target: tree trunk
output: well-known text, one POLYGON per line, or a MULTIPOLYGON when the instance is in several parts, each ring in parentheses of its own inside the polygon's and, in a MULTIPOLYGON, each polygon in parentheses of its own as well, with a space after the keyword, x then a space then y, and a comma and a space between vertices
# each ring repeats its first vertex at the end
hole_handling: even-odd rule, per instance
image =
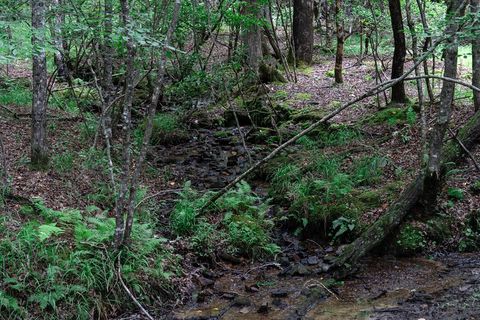
POLYGON ((123 135, 123 160, 120 187, 118 199, 115 208, 116 225, 115 240, 115 246, 118 248, 129 238, 125 239, 125 228, 123 216, 126 212, 125 200, 127 196, 128 184, 130 180, 131 156, 131 111, 134 91, 135 73, 134 65, 136 52, 135 47, 130 30, 131 26, 130 11, 129 5, 127 0, 120 0, 121 8, 121 18, 124 29, 124 34, 126 41, 127 54, 125 63, 126 67, 125 83, 123 107, 122 117, 123 123, 122 127, 123 135))
POLYGON ((343 83, 343 67, 344 45, 344 41, 345 37, 344 33, 343 0, 336 0, 335 5, 335 16, 336 30, 337 40, 336 55, 334 73, 336 83, 343 83))
POLYGON ((313 15, 313 0, 293 0, 293 20, 292 31, 296 61, 299 63, 311 64, 313 59, 313 44, 314 40, 313 15))
MULTIPOLYGON (((243 29, 243 40, 246 51, 246 64, 249 70, 256 74, 258 77, 258 72, 262 55, 262 44, 261 29, 258 23, 252 23, 243 29)), ((261 19, 262 9, 261 11, 261 6, 257 0, 247 0, 243 8, 243 14, 258 21, 261 19)))
MULTIPOLYGON (((451 82, 443 81, 442 91, 440 97, 441 99, 437 116, 437 120, 430 138, 430 142, 426 169, 425 184, 427 191, 424 198, 426 207, 432 208, 435 204, 440 185, 441 177, 441 169, 442 149, 443 143, 449 124, 452 112, 452 105, 454 96, 455 84, 451 82)), ((455 14, 463 15, 460 7, 462 0, 452 0, 447 9, 447 17, 451 17, 451 21, 444 32, 449 36, 446 41, 446 47, 444 53, 444 77, 457 78, 458 44, 458 40, 456 34, 459 26, 455 16, 451 16, 455 14)))
POLYGON ((68 79, 68 70, 67 65, 65 61, 64 46, 62 31, 62 26, 64 22, 64 19, 61 6, 62 4, 60 0, 51 0, 51 6, 55 13, 55 17, 51 26, 53 42, 56 49, 54 55, 54 61, 57 67, 57 73, 60 78, 64 79, 68 79))
POLYGON ((45 167, 48 163, 48 154, 46 136, 46 123, 47 101, 47 66, 45 48, 46 42, 45 33, 46 5, 44 0, 31 0, 32 16, 32 23, 33 33, 32 38, 33 54, 32 58, 33 62, 33 80, 32 89, 33 93, 32 108, 32 127, 31 150, 31 162, 34 167, 45 167))
MULTIPOLYGON (((406 54, 406 45, 401 7, 400 0, 389 0, 389 7, 394 40, 394 52, 391 77, 393 79, 399 78, 403 73, 406 54)), ((407 99, 404 86, 404 82, 400 82, 392 88, 391 95, 391 101, 395 103, 405 103, 407 99)))
MULTIPOLYGON (((478 17, 480 6, 480 0, 471 0, 471 7, 472 13, 477 20, 474 25, 476 30, 474 33, 474 38, 472 41, 472 84, 477 87, 480 87, 480 24, 478 21, 478 17)), ((480 93, 474 91, 473 94, 474 105, 475 111, 480 110, 480 93)))

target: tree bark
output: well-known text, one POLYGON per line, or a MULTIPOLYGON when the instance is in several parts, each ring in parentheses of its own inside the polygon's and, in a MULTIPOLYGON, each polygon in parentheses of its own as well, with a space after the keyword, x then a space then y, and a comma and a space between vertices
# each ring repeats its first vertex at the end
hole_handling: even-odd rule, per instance
POLYGON ((44 0, 31 0, 32 16, 32 27, 33 31, 32 36, 33 56, 32 54, 33 66, 32 74, 33 80, 32 89, 33 93, 32 108, 32 125, 31 148, 31 162, 34 167, 44 168, 48 163, 48 153, 46 137, 46 123, 47 101, 47 65, 45 49, 46 41, 45 18, 46 20, 46 4, 44 0))
MULTIPOLYGON (((480 8, 480 0, 471 0, 471 7, 472 13, 476 20, 474 24, 475 31, 474 33, 474 37, 472 41, 472 85, 479 87, 480 85, 480 24, 478 20, 479 18, 478 16, 480 8)), ((473 98, 475 111, 480 110, 480 93, 473 91, 473 98)))
MULTIPOLYGON (((393 79, 399 78, 403 73, 406 54, 406 45, 400 0, 389 0, 389 6, 391 22, 394 39, 394 52, 391 77, 393 79)), ((405 103, 407 99, 405 91, 404 82, 400 82, 392 88, 391 95, 391 101, 395 103, 405 103)))
POLYGON ((54 61, 57 67, 57 73, 60 78, 64 79, 68 79, 68 68, 65 60, 64 47, 64 43, 62 31, 62 26, 64 22, 64 17, 61 6, 62 4, 60 0, 51 0, 51 4, 53 11, 54 9, 55 14, 51 28, 53 41, 56 50, 54 54, 54 61))
POLYGON ((335 83, 343 83, 343 67, 344 47, 344 43, 345 37, 344 33, 343 0, 336 0, 335 5, 335 19, 337 40, 335 64, 334 71, 335 83))
MULTIPOLYGON (((454 96, 455 84, 447 81, 443 81, 439 108, 435 125, 431 135, 426 169, 425 180, 426 192, 424 198, 424 204, 431 209, 435 204, 441 180, 441 169, 442 149, 443 143, 449 124, 452 112, 452 105, 454 96)), ((457 32, 459 27, 456 14, 463 15, 462 8, 459 7, 463 4, 461 0, 452 0, 449 5, 447 11, 447 15, 451 20, 445 31, 448 36, 444 53, 444 77, 457 78, 458 46, 457 32)))
POLYGON ((293 0, 293 21, 292 30, 296 61, 299 63, 311 64, 313 59, 313 53, 314 31, 313 23, 314 17, 313 4, 313 0, 293 0))
MULTIPOLYGON (((261 29, 258 23, 251 23, 244 28, 243 33, 243 40, 246 51, 246 64, 249 70, 258 76, 258 72, 260 64, 262 57, 262 42, 261 29)), ((258 21, 260 21, 262 14, 261 6, 257 0, 247 0, 243 8, 243 14, 258 21)))
POLYGON ((132 25, 130 17, 130 10, 128 0, 120 0, 121 8, 121 18, 124 29, 124 34, 126 41, 127 54, 125 63, 126 67, 125 84, 122 118, 123 122, 122 128, 123 134, 123 160, 120 187, 118 199, 114 210, 116 219, 115 245, 118 249, 125 241, 125 228, 123 216, 126 212, 125 207, 125 200, 127 195, 131 164, 131 131, 132 127, 131 122, 131 111, 134 91, 135 73, 134 65, 136 52, 134 42, 131 35, 131 31, 132 25))

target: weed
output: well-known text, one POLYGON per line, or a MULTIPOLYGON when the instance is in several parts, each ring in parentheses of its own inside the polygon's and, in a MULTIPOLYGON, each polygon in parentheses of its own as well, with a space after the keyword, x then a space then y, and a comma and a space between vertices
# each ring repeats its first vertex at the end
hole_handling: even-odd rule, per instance
POLYGON ((382 177, 384 168, 388 165, 388 160, 384 157, 372 156, 374 157, 366 157, 361 159, 354 163, 353 167, 355 183, 358 185, 372 185, 379 182, 380 178, 382 177))
POLYGON ((425 237, 423 232, 417 228, 409 224, 407 224, 402 228, 397 236, 396 244, 397 244, 399 250, 404 254, 411 254, 417 252, 421 250, 426 246, 426 242, 425 237))
POLYGON ((464 199, 464 192, 462 189, 456 188, 448 188, 447 193, 449 198, 455 200, 460 201, 464 199))
POLYGON ((74 154, 71 152, 67 151, 60 154, 57 154, 52 157, 52 161, 51 162, 53 166, 54 169, 59 172, 69 172, 73 170, 74 166, 74 154))
POLYGON ((312 94, 308 93, 298 93, 295 95, 295 99, 299 100, 300 101, 307 101, 311 99, 312 98, 312 94))

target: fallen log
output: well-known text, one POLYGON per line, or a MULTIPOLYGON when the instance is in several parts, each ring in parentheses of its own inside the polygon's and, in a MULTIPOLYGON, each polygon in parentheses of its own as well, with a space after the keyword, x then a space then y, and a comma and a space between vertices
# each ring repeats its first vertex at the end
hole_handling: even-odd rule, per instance
MULTIPOLYGON (((342 278, 355 271, 358 261, 374 248, 383 243, 384 239, 389 235, 397 228, 412 209, 418 204, 424 193, 425 174, 425 170, 422 170, 413 181, 405 189, 400 195, 398 199, 391 205, 385 214, 374 223, 353 242, 345 247, 341 253, 332 262, 338 277, 342 278)), ((469 120, 459 131, 457 135, 458 140, 462 142, 463 146, 469 150, 473 147, 480 137, 480 112, 476 112, 469 120)), ((450 140, 445 146, 443 150, 442 175, 444 178, 448 165, 461 159, 464 154, 464 150, 456 140, 450 140)))

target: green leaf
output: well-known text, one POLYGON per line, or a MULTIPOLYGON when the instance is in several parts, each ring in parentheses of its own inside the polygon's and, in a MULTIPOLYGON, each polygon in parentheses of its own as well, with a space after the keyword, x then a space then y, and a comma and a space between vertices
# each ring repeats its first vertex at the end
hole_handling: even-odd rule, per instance
POLYGON ((49 224, 45 224, 38 227, 38 237, 41 242, 45 241, 53 235, 58 235, 64 232, 64 230, 56 226, 56 223, 53 223, 49 224))

